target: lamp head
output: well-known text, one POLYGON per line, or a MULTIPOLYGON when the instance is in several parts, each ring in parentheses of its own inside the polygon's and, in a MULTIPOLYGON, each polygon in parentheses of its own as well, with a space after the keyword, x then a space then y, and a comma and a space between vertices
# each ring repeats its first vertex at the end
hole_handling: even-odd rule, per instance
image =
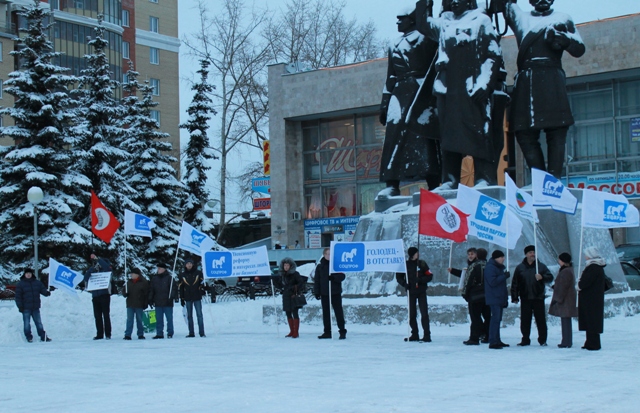
POLYGON ((39 204, 43 199, 45 197, 41 188, 36 186, 32 186, 28 191, 27 195, 28 201, 35 205, 39 204))

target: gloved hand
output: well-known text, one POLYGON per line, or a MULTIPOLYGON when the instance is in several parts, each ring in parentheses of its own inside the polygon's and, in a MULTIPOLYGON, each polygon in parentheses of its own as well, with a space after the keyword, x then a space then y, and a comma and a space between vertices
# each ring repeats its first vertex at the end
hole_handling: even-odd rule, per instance
POLYGON ((185 301, 186 300, 182 299, 180 301, 181 306, 184 307, 185 305, 185 301))
POLYGON ((126 298, 127 296, 128 298, 128 293, 125 291, 123 291, 122 294, 122 296, 126 298))
POLYGON ((321 300, 321 296, 319 295, 315 295, 316 300, 321 300))
POLYGON ((329 282, 330 281, 333 281, 334 280, 334 276, 330 274, 328 277, 329 282))
POLYGON ((23 308, 20 307, 18 308, 20 313, 23 313, 23 308))
POLYGON ((51 295, 51 292, 49 291, 45 291, 43 294, 43 296, 47 297, 51 295))
POLYGON ((507 280, 510 276, 510 272, 509 271, 505 271, 504 273, 505 275, 505 277, 507 280))

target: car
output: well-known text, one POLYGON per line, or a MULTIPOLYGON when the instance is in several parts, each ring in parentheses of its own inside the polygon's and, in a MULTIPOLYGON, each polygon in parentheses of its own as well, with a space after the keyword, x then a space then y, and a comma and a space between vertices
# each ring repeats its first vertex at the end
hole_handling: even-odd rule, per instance
POLYGON ((272 290, 271 284, 272 280, 276 295, 280 292, 281 288, 280 278, 278 272, 278 266, 273 266, 270 268, 271 274, 267 275, 255 276, 238 277, 236 286, 243 289, 248 292, 251 299, 254 299, 256 294, 261 295, 272 295, 273 291, 272 290))
POLYGON ((632 243, 622 244, 616 247, 616 252, 620 261, 623 262, 628 262, 632 264, 636 267, 640 268, 640 242, 634 242, 632 243))
POLYGON ((631 290, 640 290, 640 271, 637 267, 630 263, 626 262, 621 262, 623 272, 631 290))

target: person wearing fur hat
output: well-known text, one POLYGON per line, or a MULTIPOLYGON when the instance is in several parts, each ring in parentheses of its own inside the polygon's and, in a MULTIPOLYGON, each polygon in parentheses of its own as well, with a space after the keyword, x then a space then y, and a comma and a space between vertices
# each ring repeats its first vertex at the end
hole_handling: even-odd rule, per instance
POLYGON ((204 280, 202 272, 197 269, 197 267, 192 259, 187 259, 185 262, 185 270, 179 276, 179 292, 182 306, 187 308, 187 315, 189 334, 185 337, 190 338, 195 337, 194 327, 193 312, 194 306, 198 322, 199 336, 205 338, 203 315, 202 310, 203 282, 204 280))
POLYGON ((406 263, 407 273, 396 273, 396 281, 406 290, 409 297, 409 322, 411 329, 411 334, 407 341, 416 341, 431 342, 430 323, 428 312, 427 296, 428 282, 432 281, 433 275, 425 261, 419 259, 419 250, 415 247, 410 247, 407 252, 409 259, 406 263), (417 322, 417 313, 416 302, 420 310, 421 322, 424 333, 422 340, 419 339, 419 332, 417 322))
POLYGON ((34 275, 34 271, 30 269, 26 269, 16 287, 15 294, 15 302, 23 318, 24 335, 30 344, 33 340, 30 322, 33 319, 38 335, 43 342, 50 342, 51 340, 47 335, 45 331, 41 320, 40 309, 41 306, 40 295, 47 296, 51 294, 40 280, 35 279, 34 275))
POLYGON ((564 252, 558 256, 558 263, 560 266, 560 270, 554 284, 552 300, 549 309, 549 314, 556 316, 561 318, 561 324, 562 338, 561 343, 557 345, 560 348, 570 348, 572 345, 572 317, 577 317, 578 313, 576 305, 577 300, 575 286, 575 277, 573 268, 571 263, 572 259, 570 254, 564 252))
POLYGON ((603 332, 604 310, 605 275, 604 268, 606 264, 597 248, 592 246, 585 249, 584 253, 586 260, 586 265, 580 277, 578 284, 579 293, 578 298, 578 306, 579 330, 586 332, 586 340, 582 348, 589 350, 601 350, 600 334, 603 332))
POLYGON ((174 301, 178 296, 178 289, 175 281, 168 271, 168 266, 163 263, 157 263, 157 274, 150 280, 149 305, 156 308, 156 335, 153 339, 164 339, 164 319, 166 316, 167 326, 167 334, 168 338, 172 338, 174 333, 173 316, 173 309, 174 301))
POLYGON ((299 312, 300 307, 294 306, 292 298, 293 295, 306 292, 306 277, 301 276, 296 269, 297 267, 295 262, 292 258, 286 257, 282 259, 279 268, 279 273, 283 289, 282 294, 283 310, 286 314, 290 332, 284 337, 298 338, 300 325, 299 312))
POLYGON ((147 303, 149 292, 149 283, 142 275, 142 273, 139 269, 135 268, 130 271, 130 278, 127 282, 123 295, 126 299, 127 319, 124 340, 131 340, 133 328, 134 316, 136 322, 138 339, 145 339, 143 324, 143 312, 147 307, 147 303))
POLYGON ((499 250, 494 250, 490 259, 486 264, 484 273, 485 299, 486 305, 490 306, 491 310, 491 314, 489 332, 489 348, 494 349, 501 349, 510 345, 502 342, 500 336, 500 327, 504 308, 508 307, 508 301, 507 280, 510 276, 504 264, 505 256, 503 252, 499 250))
POLYGON ((528 346, 531 342, 530 337, 532 318, 535 318, 538 334, 538 341, 541 346, 546 346, 547 336, 547 332, 546 313, 544 301, 545 297, 545 284, 553 282, 553 276, 547 267, 536 259, 535 246, 529 245, 524 248, 525 257, 521 263, 515 269, 511 287, 511 298, 513 303, 521 302, 521 308, 520 327, 522 335, 522 339, 518 346, 528 346))

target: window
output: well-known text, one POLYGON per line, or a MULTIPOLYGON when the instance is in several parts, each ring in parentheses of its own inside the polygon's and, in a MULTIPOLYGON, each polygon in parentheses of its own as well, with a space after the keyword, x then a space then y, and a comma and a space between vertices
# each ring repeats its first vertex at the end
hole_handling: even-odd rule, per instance
POLYGON ((150 63, 153 64, 159 64, 159 49, 154 47, 150 47, 150 63))
POLYGON ((159 18, 151 16, 150 17, 150 29, 148 29, 152 32, 157 33, 159 32, 159 18))
POLYGON ((125 85, 129 83, 129 77, 127 73, 124 73, 123 75, 123 79, 122 84, 125 85))
POLYGON ((129 27, 130 23, 130 15, 128 10, 122 10, 122 26, 125 27, 129 27))
POLYGON ((150 80, 150 84, 153 89, 153 95, 158 96, 160 95, 160 80, 158 79, 151 78, 150 80))
POLYGON ((150 117, 156 121, 157 123, 158 121, 158 126, 160 126, 160 112, 157 110, 151 110, 150 113, 150 117))
POLYGON ((75 0, 74 3, 76 9, 84 9, 84 0, 75 0))
POLYGON ((0 79, 0 99, 3 99, 3 79, 0 79))
POLYGON ((158 3, 158 0, 148 0, 153 3, 158 3))
POLYGON ((130 43, 125 41, 123 41, 122 44, 122 57, 125 59, 129 59, 130 57, 130 43))

